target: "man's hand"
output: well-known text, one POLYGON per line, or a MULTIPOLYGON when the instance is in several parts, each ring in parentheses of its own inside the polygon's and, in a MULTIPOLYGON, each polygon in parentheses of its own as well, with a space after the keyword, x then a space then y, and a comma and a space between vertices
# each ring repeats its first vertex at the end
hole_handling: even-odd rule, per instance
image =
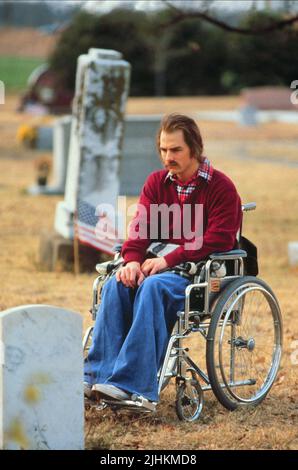
POLYGON ((120 280, 126 287, 136 287, 136 285, 140 285, 142 281, 146 278, 142 272, 140 267, 140 263, 136 262, 129 262, 124 266, 119 269, 116 273, 116 279, 119 283, 120 280))
POLYGON ((153 258, 145 260, 141 267, 142 272, 145 276, 149 276, 159 272, 160 271, 168 267, 168 265, 164 257, 160 257, 156 258, 153 258))

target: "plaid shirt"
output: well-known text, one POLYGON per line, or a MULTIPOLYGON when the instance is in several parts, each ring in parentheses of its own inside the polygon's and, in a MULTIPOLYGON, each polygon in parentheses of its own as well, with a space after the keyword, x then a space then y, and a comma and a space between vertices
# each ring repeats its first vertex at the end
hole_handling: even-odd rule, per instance
POLYGON ((166 178, 167 180, 168 176, 172 182, 173 181, 176 186, 176 188, 178 195, 179 201, 183 204, 188 197, 192 192, 199 184, 199 176, 209 182, 211 181, 213 172, 213 168, 209 160, 205 156, 203 161, 200 165, 198 170, 196 174, 191 177, 188 181, 182 183, 175 174, 173 175, 169 172, 166 178))

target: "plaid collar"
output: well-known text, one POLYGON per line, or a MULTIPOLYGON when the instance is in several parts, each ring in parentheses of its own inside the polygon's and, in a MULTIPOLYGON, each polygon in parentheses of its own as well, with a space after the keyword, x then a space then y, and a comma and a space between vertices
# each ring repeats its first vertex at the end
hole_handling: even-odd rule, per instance
POLYGON ((214 169, 213 168, 210 162, 207 157, 203 157, 203 160, 200 164, 197 173, 190 178, 187 182, 183 183, 180 181, 176 175, 172 175, 170 171, 166 174, 165 181, 169 181, 169 180, 174 182, 180 186, 186 186, 191 185, 194 183, 198 183, 198 178, 200 177, 204 179, 209 183, 211 181, 213 174, 214 169))

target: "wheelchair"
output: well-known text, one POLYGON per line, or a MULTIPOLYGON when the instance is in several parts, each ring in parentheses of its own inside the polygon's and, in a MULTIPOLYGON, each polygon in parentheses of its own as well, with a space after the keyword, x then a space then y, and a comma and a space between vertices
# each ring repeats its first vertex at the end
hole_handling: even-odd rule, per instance
MULTIPOLYGON (((238 248, 225 252, 211 254, 206 260, 195 263, 185 263, 174 268, 174 272, 189 277, 192 282, 186 287, 184 310, 177 312, 177 321, 170 337, 163 363, 158 373, 159 395, 173 378, 176 382, 176 412, 180 420, 191 422, 199 418, 203 407, 203 393, 211 389, 219 402, 227 409, 232 411, 239 407, 256 406, 266 397, 274 382, 279 369, 282 351, 282 322, 281 313, 277 298, 270 287, 258 277, 256 248, 252 253, 251 242, 241 236, 241 228, 237 234, 238 248), (206 360, 205 371, 201 368, 189 354, 190 348, 185 346, 185 340, 197 334, 206 344, 206 360)), ((106 280, 115 273, 122 263, 119 245, 114 260, 98 264, 96 268, 99 274, 93 285, 93 303, 90 311, 94 321, 99 306, 101 289, 106 280)), ((101 409, 109 407, 115 410, 121 408, 150 413, 156 411, 157 403, 148 401, 143 397, 133 395, 130 400, 124 401, 102 399, 97 407, 101 409)), ((83 341, 84 354, 88 353, 92 336, 93 326, 86 331, 83 341)), ((255 202, 242 205, 243 212, 256 209, 255 202)))

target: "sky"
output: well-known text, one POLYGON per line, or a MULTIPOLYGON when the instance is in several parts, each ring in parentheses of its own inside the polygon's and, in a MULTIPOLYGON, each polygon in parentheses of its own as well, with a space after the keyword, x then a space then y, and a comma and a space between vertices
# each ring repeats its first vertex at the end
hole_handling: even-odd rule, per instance
MULTIPOLYGON (((164 0, 82 0, 38 0, 40 1, 46 1, 51 7, 56 9, 78 4, 81 8, 91 12, 107 13, 113 9, 113 8, 126 6, 136 10, 140 10, 149 12, 159 9, 164 8, 164 0)), ((205 0, 205 3, 211 3, 212 9, 216 9, 224 11, 241 11, 249 10, 254 5, 259 9, 263 9, 270 6, 272 9, 283 8, 291 4, 291 9, 294 13, 298 11, 298 0, 294 2, 290 0, 215 0, 208 2, 205 0)), ((199 9, 203 2, 203 0, 169 0, 174 6, 181 7, 187 7, 194 10, 199 9)), ((37 0, 30 0, 33 1, 39 1, 37 0)))
MULTIPOLYGON (((128 5, 137 10, 149 11, 158 9, 163 7, 163 0, 100 0, 98 1, 94 0, 84 1, 84 8, 92 11, 96 10, 105 13, 118 6, 128 5)), ((225 10, 247 10, 252 7, 253 4, 260 9, 270 6, 271 8, 280 7, 284 2, 277 0, 238 0, 237 2, 234 0, 214 0, 216 1, 210 2, 214 8, 225 10)), ((201 6, 203 2, 200 0, 170 0, 172 4, 181 7, 182 5, 190 9, 195 9, 201 6)))
MULTIPOLYGON (((89 10, 95 9, 103 12, 107 12, 116 7, 116 6, 131 5, 131 7, 137 10, 143 10, 147 11, 159 9, 164 7, 162 0, 110 0, 98 1, 90 0, 85 2, 84 7, 89 10)), ((230 9, 248 9, 253 2, 250 0, 243 0, 235 2, 235 0, 216 0, 216 2, 212 2, 219 8, 230 9)), ((199 0, 186 0, 182 1, 178 0, 171 0, 173 5, 181 6, 183 4, 185 7, 194 9, 200 6, 202 2, 199 0)), ((264 3, 262 1, 258 3, 264 3)))
MULTIPOLYGON (((85 9, 89 11, 96 11, 100 13, 106 13, 110 11, 115 7, 124 6, 130 7, 136 10, 149 11, 153 11, 157 9, 163 8, 163 0, 84 0, 45 0, 52 8, 64 8, 71 5, 81 5, 82 9, 85 9)), ((250 9, 254 4, 259 10, 269 6, 273 9, 278 8, 287 4, 292 4, 292 11, 298 11, 298 1, 294 2, 283 0, 230 0, 214 0, 209 2, 213 8, 224 11, 234 10, 235 11, 244 11, 250 9)), ((190 9, 196 9, 202 5, 202 0, 169 0, 175 6, 181 7, 182 5, 190 9)))

